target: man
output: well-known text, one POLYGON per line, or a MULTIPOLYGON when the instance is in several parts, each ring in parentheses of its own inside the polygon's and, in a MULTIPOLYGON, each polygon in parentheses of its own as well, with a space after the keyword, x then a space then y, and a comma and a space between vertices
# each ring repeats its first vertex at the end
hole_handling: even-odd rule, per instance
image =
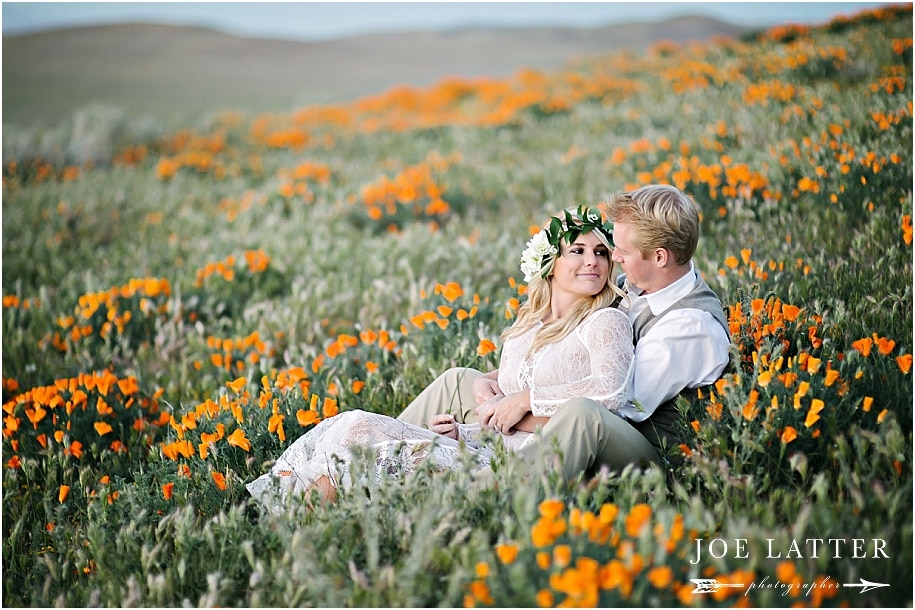
MULTIPOLYGON (((665 185, 649 185, 613 198, 608 204, 613 227, 613 260, 622 266, 628 299, 619 304, 632 321, 635 344, 632 402, 613 414, 587 397, 570 400, 547 420, 534 420, 530 413, 514 426, 521 430, 542 422, 542 438, 520 450, 523 461, 534 466, 543 456, 544 443, 557 444, 562 456, 561 470, 566 480, 592 475, 603 466, 619 471, 627 465, 661 461, 680 444, 676 422, 680 415, 674 404, 679 393, 715 382, 729 362, 729 340, 726 319, 719 298, 706 284, 691 262, 700 234, 699 207, 678 189, 665 185)), ((456 406, 455 421, 467 422, 476 421, 471 400, 480 403, 499 392, 493 374, 485 375, 465 369, 444 375, 405 410, 400 419, 425 426, 433 414, 448 410, 449 403, 456 406)), ((498 424, 501 418, 498 405, 493 413, 484 412, 480 420, 483 425, 498 424)))

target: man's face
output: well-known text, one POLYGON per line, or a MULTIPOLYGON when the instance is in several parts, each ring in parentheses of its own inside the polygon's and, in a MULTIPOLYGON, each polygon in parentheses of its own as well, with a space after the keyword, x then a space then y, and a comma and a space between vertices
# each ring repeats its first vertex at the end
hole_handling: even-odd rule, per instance
POLYGON ((620 265, 630 284, 635 286, 649 293, 660 288, 656 285, 658 280, 658 266, 653 257, 645 259, 635 246, 632 237, 632 227, 626 222, 614 222, 613 233, 614 248, 612 256, 612 260, 620 265))

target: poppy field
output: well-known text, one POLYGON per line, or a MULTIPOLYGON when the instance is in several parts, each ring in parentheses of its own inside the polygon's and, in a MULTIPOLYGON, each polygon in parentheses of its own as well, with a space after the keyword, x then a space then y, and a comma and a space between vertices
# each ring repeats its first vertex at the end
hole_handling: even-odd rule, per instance
POLYGON ((556 72, 524 70, 504 79, 447 78, 427 88, 398 87, 350 102, 253 117, 219 109, 195 126, 154 135, 102 111, 52 159, 4 143, 2 198, 3 606, 697 606, 912 606, 912 431, 912 5, 868 9, 819 26, 790 25, 700 44, 657 43, 645 54, 625 52, 579 60, 556 72), (264 514, 244 490, 293 441, 323 419, 350 408, 396 415, 438 374, 453 365, 489 369, 498 364, 499 337, 526 296, 518 263, 527 238, 552 213, 647 183, 673 183, 702 208, 702 235, 694 262, 727 308, 733 363, 717 383, 682 401, 685 441, 675 471, 629 469, 567 484, 550 474, 522 483, 513 456, 499 452, 494 469, 497 486, 483 488, 464 470, 375 481, 369 451, 353 468, 354 484, 332 505, 291 505, 284 514, 264 514), (76 161, 75 153, 96 136, 118 141, 106 158, 76 161))

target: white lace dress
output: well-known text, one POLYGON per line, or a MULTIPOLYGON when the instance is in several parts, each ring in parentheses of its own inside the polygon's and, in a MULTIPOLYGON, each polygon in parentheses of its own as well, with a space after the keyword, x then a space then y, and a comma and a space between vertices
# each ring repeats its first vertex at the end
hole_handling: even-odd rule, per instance
MULTIPOLYGON (((375 455, 374 478, 400 476, 411 471, 421 460, 432 460, 435 468, 442 470, 459 467, 462 455, 470 453, 474 470, 488 467, 494 441, 500 441, 513 452, 532 439, 533 434, 518 431, 510 435, 497 434, 476 424, 459 424, 459 442, 385 415, 353 409, 322 421, 288 447, 268 472, 246 486, 250 494, 271 509, 279 511, 285 498, 296 497, 322 476, 328 476, 336 486, 347 487, 351 482, 349 467, 354 457, 353 448, 371 448, 375 455)), ((532 413, 536 416, 551 416, 568 399, 587 396, 614 411, 626 404, 630 396, 633 355, 632 330, 626 314, 610 307, 593 313, 561 341, 544 346, 531 356, 529 348, 541 324, 536 325, 523 334, 506 341, 501 354, 498 378, 500 389, 507 395, 530 387, 532 413)))

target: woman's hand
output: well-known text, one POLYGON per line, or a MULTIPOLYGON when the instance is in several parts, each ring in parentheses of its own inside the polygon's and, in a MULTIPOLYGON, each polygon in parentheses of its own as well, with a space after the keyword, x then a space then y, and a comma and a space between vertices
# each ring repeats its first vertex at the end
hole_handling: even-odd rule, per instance
POLYGON ((482 427, 491 427, 489 422, 495 411, 496 404, 501 400, 502 396, 493 396, 488 400, 478 405, 474 410, 482 427))
POLYGON ((473 393, 478 405, 482 404, 494 397, 500 397, 504 395, 501 390, 498 383, 498 369, 475 379, 473 383, 473 393))
POLYGON ((438 434, 457 440, 458 438, 458 428, 453 415, 449 414, 437 414, 430 419, 429 426, 430 430, 438 434))
POLYGON ((500 397, 495 397, 477 407, 476 411, 481 424, 503 434, 510 435, 515 432, 515 427, 530 411, 530 390, 526 389, 519 392, 500 397))

